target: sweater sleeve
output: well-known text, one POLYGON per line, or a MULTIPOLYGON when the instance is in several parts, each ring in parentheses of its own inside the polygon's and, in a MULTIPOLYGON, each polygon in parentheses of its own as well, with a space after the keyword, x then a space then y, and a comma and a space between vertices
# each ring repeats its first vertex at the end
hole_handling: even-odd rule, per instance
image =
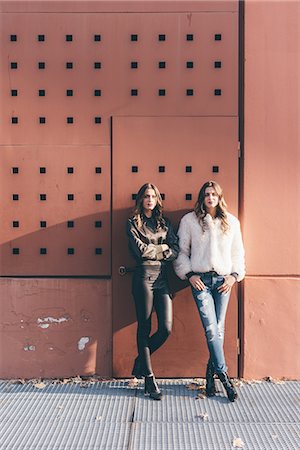
POLYGON ((127 234, 129 241, 129 247, 134 257, 138 260, 142 259, 143 260, 163 260, 165 257, 163 253, 169 249, 168 245, 164 244, 157 245, 151 243, 147 243, 142 240, 140 235, 132 220, 130 218, 127 222, 127 234))
POLYGON ((232 272, 238 274, 237 277, 237 281, 241 281, 245 276, 245 255, 240 226, 238 219, 235 228, 235 232, 233 237, 231 253, 232 253, 232 272))
POLYGON ((179 242, 179 253, 177 258, 174 262, 174 269, 177 276, 183 280, 187 279, 186 275, 192 271, 191 263, 190 258, 191 236, 190 228, 186 219, 185 215, 181 220, 178 232, 179 242))

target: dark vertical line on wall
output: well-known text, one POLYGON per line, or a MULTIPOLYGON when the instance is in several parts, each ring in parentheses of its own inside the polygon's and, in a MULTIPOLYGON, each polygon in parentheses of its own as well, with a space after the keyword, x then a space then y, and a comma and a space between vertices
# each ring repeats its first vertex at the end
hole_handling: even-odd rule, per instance
POLYGON ((114 277, 113 276, 113 118, 111 115, 110 120, 110 175, 111 173, 110 182, 110 250, 111 248, 110 257, 110 262, 111 284, 111 331, 112 329, 111 338, 111 377, 113 374, 113 341, 114 325, 113 290, 114 289, 113 284, 114 277))
MULTIPOLYGON (((245 44, 245 4, 244 0, 239 0, 239 80, 238 94, 239 102, 238 108, 239 110, 239 141, 240 145, 239 160, 239 215, 241 222, 242 229, 243 229, 244 213, 244 111, 244 80, 245 44)), ((244 282, 239 283, 238 292, 238 331, 239 345, 238 368, 238 376, 242 378, 244 370, 244 282)))

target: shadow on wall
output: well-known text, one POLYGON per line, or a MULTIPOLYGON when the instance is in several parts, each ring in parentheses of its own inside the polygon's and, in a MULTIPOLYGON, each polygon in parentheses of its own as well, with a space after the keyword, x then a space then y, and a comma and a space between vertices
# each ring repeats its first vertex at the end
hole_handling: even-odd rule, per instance
POLYGON ((0 275, 6 276, 110 276, 111 251, 110 247, 110 215, 109 211, 105 211, 81 217, 74 217, 58 224, 50 225, 54 218, 45 219, 43 216, 37 225, 41 225, 38 230, 24 234, 23 225, 26 219, 22 222, 14 221, 16 238, 0 245, 0 275))

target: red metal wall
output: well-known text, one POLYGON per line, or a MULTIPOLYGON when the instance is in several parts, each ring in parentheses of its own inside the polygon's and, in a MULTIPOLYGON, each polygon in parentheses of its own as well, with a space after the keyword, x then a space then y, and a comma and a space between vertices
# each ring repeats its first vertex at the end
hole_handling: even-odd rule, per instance
POLYGON ((244 231, 247 254, 247 269, 248 275, 245 281, 244 340, 244 377, 262 377, 266 376, 296 378, 300 377, 299 335, 300 319, 300 205, 299 201, 300 189, 300 132, 299 125, 300 83, 299 72, 300 2, 245 1, 245 136, 244 231))

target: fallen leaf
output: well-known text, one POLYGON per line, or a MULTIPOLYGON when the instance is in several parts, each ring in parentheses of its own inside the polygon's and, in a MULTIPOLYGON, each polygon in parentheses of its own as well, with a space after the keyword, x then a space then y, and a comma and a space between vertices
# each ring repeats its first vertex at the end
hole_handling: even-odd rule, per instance
POLYGON ((197 416, 203 420, 201 421, 207 421, 209 416, 208 413, 202 413, 197 416))
POLYGON ((192 383, 187 384, 186 386, 188 390, 201 390, 201 391, 205 390, 205 386, 203 385, 201 385, 197 383, 192 382, 192 383))
POLYGON ((233 444, 232 442, 234 448, 243 448, 245 445, 241 438, 239 436, 238 438, 234 438, 233 440, 233 444))
POLYGON ((128 383, 128 387, 134 388, 138 386, 139 384, 138 380, 135 376, 134 378, 129 380, 128 383))
POLYGON ((44 389, 46 386, 46 384, 42 382, 38 382, 40 383, 33 383, 33 386, 38 389, 44 389))
POLYGON ((200 393, 199 392, 195 398, 196 400, 199 399, 203 399, 207 397, 203 394, 201 393, 200 393))
POLYGON ((102 416, 97 416, 96 419, 96 421, 100 421, 102 418, 102 416))

